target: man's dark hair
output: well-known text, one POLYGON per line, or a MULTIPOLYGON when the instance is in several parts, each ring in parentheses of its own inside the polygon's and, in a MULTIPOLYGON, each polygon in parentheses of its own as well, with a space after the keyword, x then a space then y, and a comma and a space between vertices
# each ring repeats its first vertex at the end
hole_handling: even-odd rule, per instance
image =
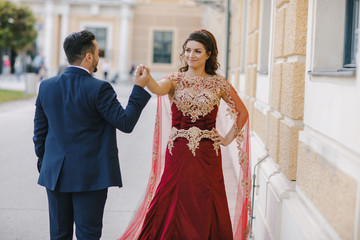
POLYGON ((94 46, 93 40, 95 40, 95 35, 91 32, 87 30, 85 30, 78 32, 74 32, 67 36, 64 42, 63 47, 68 60, 69 64, 72 64, 80 62, 85 56, 88 53, 94 53, 95 49, 95 44, 94 46))

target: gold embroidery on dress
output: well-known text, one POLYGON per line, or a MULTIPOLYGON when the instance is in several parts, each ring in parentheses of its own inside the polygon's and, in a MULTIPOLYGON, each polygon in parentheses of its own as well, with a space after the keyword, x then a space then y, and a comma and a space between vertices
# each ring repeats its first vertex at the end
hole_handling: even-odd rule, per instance
MULTIPOLYGON (((228 114, 236 123, 238 118, 239 114, 236 110, 234 102, 230 95, 231 85, 224 77, 217 75, 208 78, 196 77, 186 77, 184 73, 174 73, 169 76, 170 79, 178 81, 177 82, 174 95, 170 101, 170 104, 175 103, 178 109, 182 112, 184 116, 189 116, 194 123, 200 117, 205 116, 213 110, 215 106, 219 106, 220 102, 220 93, 224 93, 226 95, 228 108, 227 109, 228 114)), ((198 131, 208 131, 208 130, 183 130, 174 129, 170 135, 170 139, 168 146, 170 153, 173 146, 173 142, 176 138, 181 136, 187 138, 189 142, 188 145, 195 157, 195 151, 202 137, 199 138, 198 131)), ((239 131, 242 129, 236 128, 237 133, 236 140, 238 147, 239 164, 243 173, 245 173, 248 165, 249 165, 249 157, 246 152, 241 149, 241 145, 243 141, 243 131, 239 131)), ((240 182, 248 202, 248 212, 250 215, 251 209, 251 199, 250 195, 251 191, 251 179, 243 176, 240 182)), ((243 232, 244 236, 247 236, 250 230, 250 218, 248 218, 247 228, 243 232)), ((220 145, 214 145, 214 149, 218 151, 220 145)), ((193 127, 190 129, 194 129, 197 127, 193 127)))
MULTIPOLYGON (((243 144, 244 137, 243 132, 242 130, 241 132, 239 132, 236 138, 236 140, 238 148, 238 153, 239 159, 238 161, 241 169, 244 175, 249 164, 249 157, 246 151, 241 150, 241 144, 243 144)), ((244 191, 245 196, 247 201, 247 210, 250 217, 251 212, 251 195, 250 197, 251 189, 251 181, 250 177, 246 178, 248 177, 243 176, 240 181, 240 183, 244 191)), ((250 218, 249 216, 247 220, 247 225, 246 229, 243 229, 243 239, 247 237, 251 229, 250 228, 250 218)))
MULTIPOLYGON (((215 106, 219 106, 221 93, 225 93, 227 97, 227 102, 228 106, 227 110, 229 115, 236 120, 238 115, 235 109, 235 104, 230 95, 230 84, 223 76, 217 75, 205 78, 201 77, 186 77, 184 73, 173 73, 167 77, 177 81, 176 87, 173 96, 170 101, 171 106, 174 103, 184 116, 190 117, 192 122, 194 122, 200 118, 198 117, 203 117, 210 113, 214 108, 215 106)), ((206 137, 211 139, 210 135, 211 134, 199 131, 206 131, 211 132, 208 130, 201 130, 195 127, 193 127, 188 130, 172 130, 170 136, 169 144, 168 144, 170 153, 173 146, 173 141, 180 136, 187 138, 189 142, 188 145, 195 157, 195 151, 198 147, 201 139, 206 137)), ((214 148, 218 154, 219 145, 214 144, 214 148)))
MULTIPOLYGON (((173 143, 176 138, 183 137, 187 139, 188 140, 188 144, 187 144, 189 148, 192 152, 194 156, 196 156, 195 151, 199 148, 199 144, 200 142, 203 138, 207 138, 212 139, 212 134, 216 133, 215 132, 214 130, 202 130, 197 127, 194 126, 190 128, 186 130, 187 129, 178 129, 175 127, 172 128, 170 134, 169 138, 168 147, 170 154, 172 154, 172 149, 174 145, 174 143, 173 143)), ((213 146, 216 153, 218 156, 218 151, 220 147, 219 145, 214 142, 213 146)))
MULTIPOLYGON (((154 137, 153 146, 152 158, 152 162, 154 162, 154 160, 159 158, 159 154, 160 154, 158 150, 159 146, 158 147, 159 131, 159 117, 157 113, 155 121, 154 137)), ((155 177, 157 174, 155 168, 152 168, 152 170, 150 180, 150 188, 146 207, 148 208, 150 205, 154 194, 156 189, 155 188, 155 177)))
POLYGON ((177 80, 177 84, 172 98, 170 104, 175 103, 178 109, 182 112, 184 116, 187 116, 191 118, 192 122, 194 122, 201 117, 205 116, 213 110, 215 106, 219 106, 220 102, 220 98, 219 96, 221 92, 229 92, 230 86, 226 79, 224 77, 217 75, 205 78, 201 77, 185 77, 184 73, 176 73, 172 75, 173 79, 177 80))

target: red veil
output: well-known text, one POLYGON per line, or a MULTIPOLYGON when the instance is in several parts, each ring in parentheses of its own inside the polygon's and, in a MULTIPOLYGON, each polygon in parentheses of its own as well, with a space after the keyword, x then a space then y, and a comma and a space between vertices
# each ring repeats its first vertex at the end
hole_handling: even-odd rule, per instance
MULTIPOLYGON (((152 166, 150 175, 144 198, 125 232, 118 240, 132 240, 137 239, 140 233, 148 208, 155 193, 161 177, 164 164, 166 148, 171 127, 171 109, 169 100, 167 94, 166 96, 157 96, 157 109, 154 134, 152 160, 152 166)), ((236 138, 240 168, 238 186, 235 214, 233 225, 234 240, 245 240, 249 234, 250 226, 251 201, 250 199, 251 185, 249 161, 249 125, 247 121, 242 130, 236 138)), ((219 110, 218 118, 226 117, 219 110)))

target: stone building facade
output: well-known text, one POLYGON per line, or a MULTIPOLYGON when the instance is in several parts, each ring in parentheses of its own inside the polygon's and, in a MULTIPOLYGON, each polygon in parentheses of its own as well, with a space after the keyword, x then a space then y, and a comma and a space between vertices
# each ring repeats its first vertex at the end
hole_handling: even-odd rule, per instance
POLYGON ((201 9, 192 1, 186 0, 68 0, 56 1, 52 0, 13 0, 13 2, 27 6, 32 10, 37 20, 38 35, 36 45, 37 50, 44 58, 49 75, 55 74, 59 66, 66 63, 66 58, 62 46, 65 37, 72 32, 87 29, 94 32, 99 46, 100 54, 100 59, 97 76, 101 77, 102 64, 106 61, 110 63, 110 76, 119 75, 120 79, 126 79, 132 65, 144 64, 150 67, 154 76, 161 76, 167 73, 177 70, 180 64, 179 56, 183 42, 189 33, 201 27, 201 9))
MULTIPOLYGON (((359 65, 356 61, 359 57, 357 36, 359 17, 358 0, 230 0, 230 10, 229 79, 239 92, 249 111, 252 134, 251 139, 253 173, 256 178, 254 190, 254 202, 252 227, 254 239, 317 239, 360 239, 360 113, 360 77, 356 70, 359 65)), ((225 27, 213 23, 208 28, 218 29, 225 27)), ((226 10, 217 14, 225 18, 226 10)), ((204 24, 211 21, 204 18, 204 24)))

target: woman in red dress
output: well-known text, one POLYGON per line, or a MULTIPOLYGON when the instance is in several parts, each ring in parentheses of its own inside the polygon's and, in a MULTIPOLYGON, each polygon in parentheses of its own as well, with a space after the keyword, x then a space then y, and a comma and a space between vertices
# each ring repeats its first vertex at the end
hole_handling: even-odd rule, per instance
MULTIPOLYGON (((147 87, 152 92, 158 95, 168 95, 172 119, 165 156, 165 163, 161 179, 157 180, 156 176, 161 171, 161 167, 153 161, 153 170, 148 187, 146 197, 143 203, 130 226, 121 239, 190 240, 203 240, 212 239, 225 240, 234 238, 225 191, 220 145, 226 146, 236 138, 240 144, 243 138, 241 131, 248 118, 248 113, 243 103, 230 83, 223 77, 216 74, 219 64, 217 60, 218 52, 215 37, 208 30, 199 30, 190 34, 183 46, 182 58, 184 61, 184 65, 179 72, 173 73, 156 82, 151 76, 148 69, 144 67, 143 71, 149 74, 150 80, 147 87), (235 120, 234 125, 223 138, 215 128, 219 105, 222 98, 229 105, 229 112, 235 120)), ((240 163, 242 168, 240 186, 243 198, 240 208, 241 214, 246 215, 237 217, 241 228, 238 239, 245 239, 249 228, 248 220, 250 193, 250 177, 248 165, 248 157, 240 150, 240 163)), ((159 129, 155 128, 155 146, 159 147, 159 129)), ((162 157, 155 147, 153 160, 162 157)), ((164 110, 158 109, 157 126, 162 123, 158 113, 164 110)))

